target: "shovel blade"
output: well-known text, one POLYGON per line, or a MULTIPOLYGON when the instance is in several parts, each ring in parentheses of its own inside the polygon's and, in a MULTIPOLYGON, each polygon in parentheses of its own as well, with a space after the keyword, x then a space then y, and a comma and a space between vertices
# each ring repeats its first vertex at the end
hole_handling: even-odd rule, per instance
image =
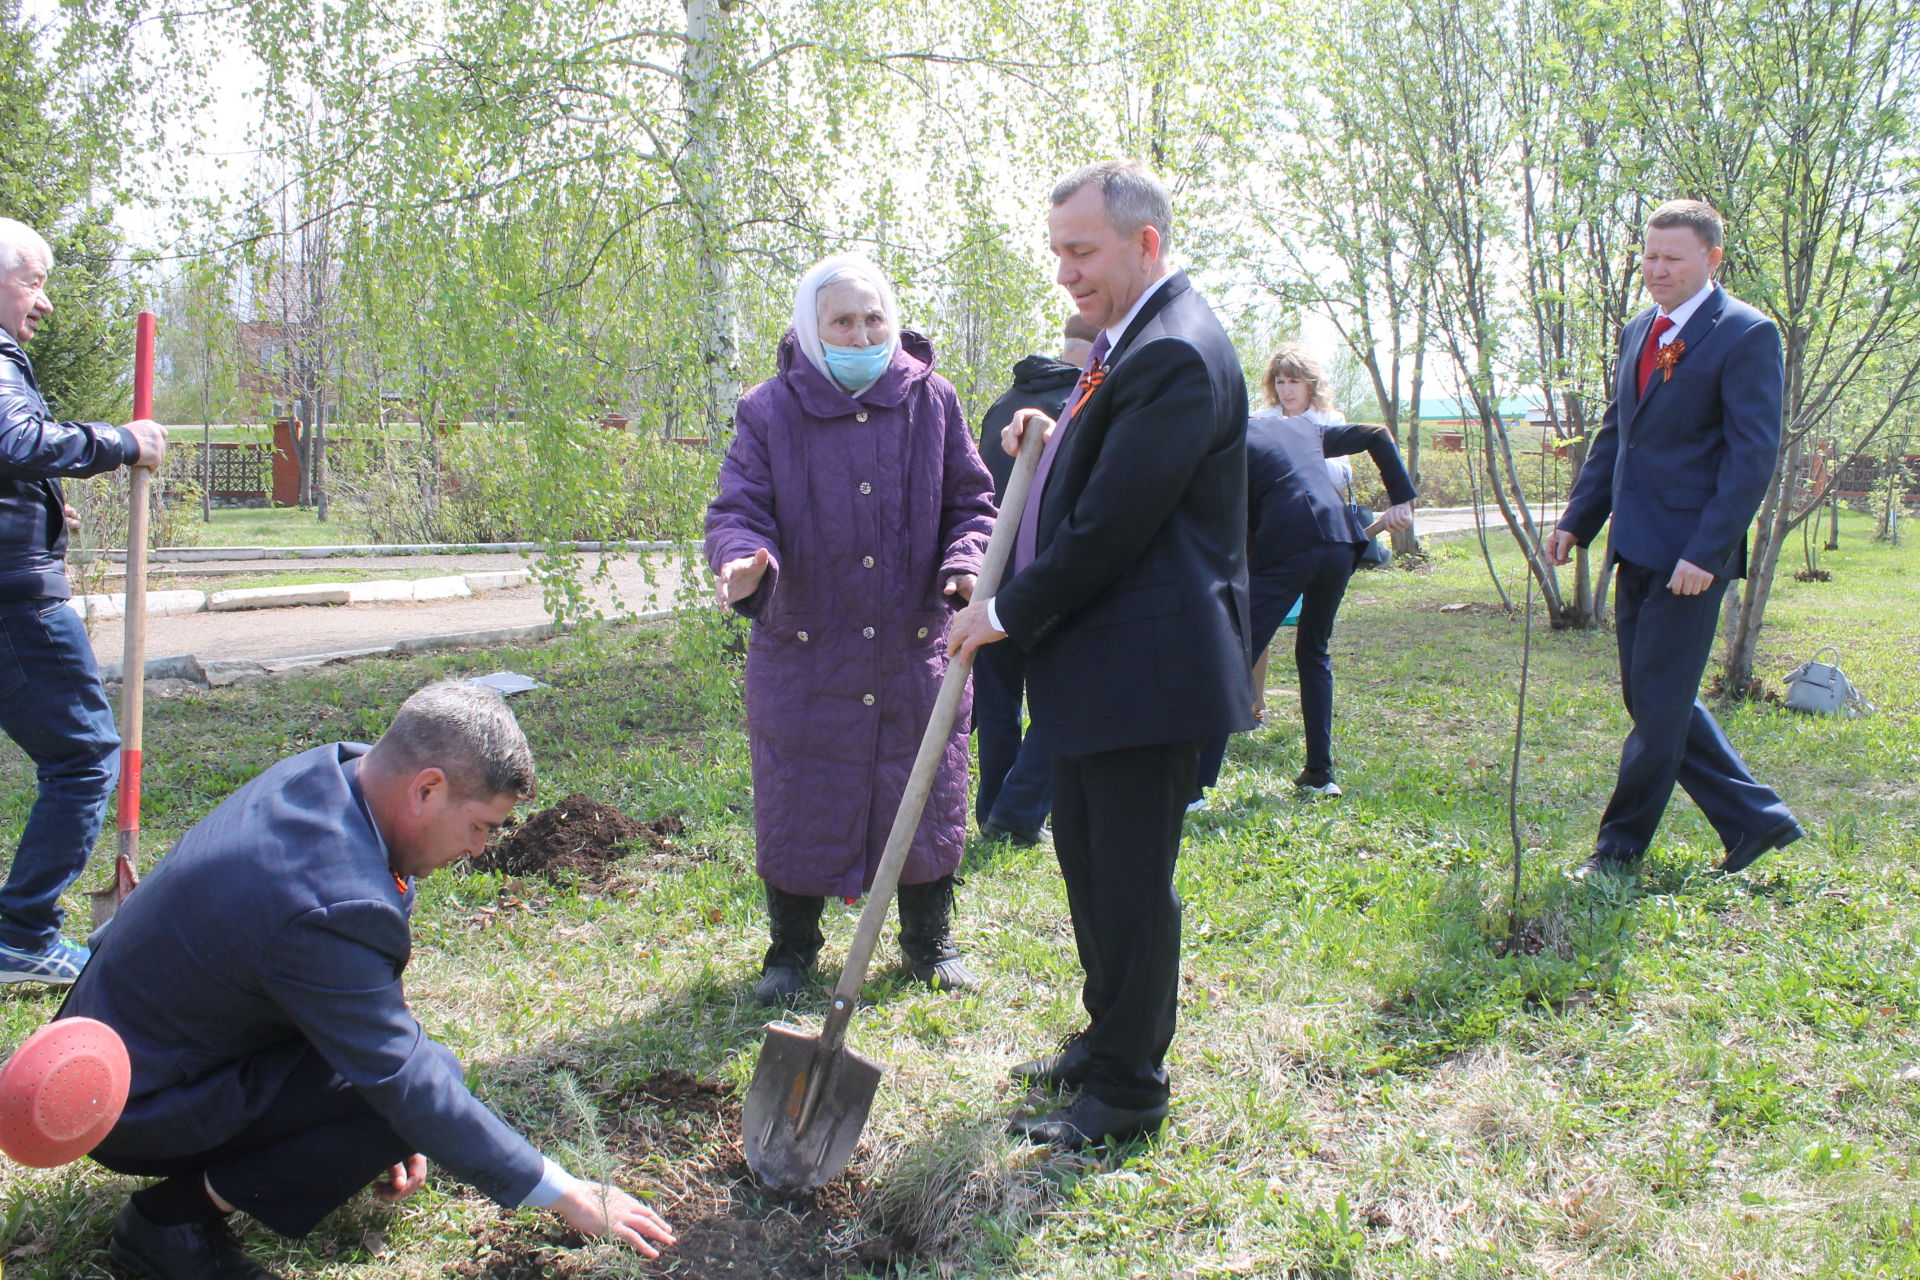
POLYGON ((137 885, 137 878, 130 860, 123 853, 116 860, 113 882, 107 889, 88 891, 91 909, 91 929, 96 932, 112 919, 123 902, 137 885))
POLYGON ((767 1035, 743 1108, 743 1144, 750 1168, 765 1185, 784 1194, 797 1194, 822 1186, 843 1170, 856 1146, 884 1071, 882 1065, 844 1047, 823 1055, 819 1038, 780 1023, 768 1024, 767 1035), (801 1127, 806 1098, 818 1075, 818 1099, 811 1115, 801 1127))

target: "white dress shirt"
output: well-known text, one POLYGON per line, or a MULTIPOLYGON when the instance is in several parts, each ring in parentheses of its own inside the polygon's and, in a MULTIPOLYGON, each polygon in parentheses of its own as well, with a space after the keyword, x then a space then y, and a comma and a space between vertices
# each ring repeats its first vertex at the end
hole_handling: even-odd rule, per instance
POLYGON ((1713 292, 1716 286, 1713 280, 1709 279, 1706 285, 1696 294, 1671 312, 1663 312, 1672 322, 1672 326, 1661 334, 1658 341, 1662 347, 1677 339, 1680 332, 1700 307, 1713 292))

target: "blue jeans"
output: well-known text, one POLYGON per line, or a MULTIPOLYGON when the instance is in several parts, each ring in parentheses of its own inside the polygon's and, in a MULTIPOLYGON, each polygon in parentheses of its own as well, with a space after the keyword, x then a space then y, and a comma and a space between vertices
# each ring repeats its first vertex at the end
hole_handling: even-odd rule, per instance
POLYGON ((0 942, 23 950, 42 951, 56 940, 65 917, 58 898, 82 873, 101 828, 108 799, 118 775, 119 738, 82 621, 62 600, 44 599, 0 602, 0 726, 36 765, 38 789, 0 898, 0 942))
POLYGON ((976 821, 983 824, 990 821, 1007 830, 1025 834, 1037 834, 1044 826, 1051 808, 1053 759, 1035 725, 1029 722, 1023 736, 1020 717, 1025 683, 1026 654, 1007 640, 977 650, 973 675, 973 716, 978 756, 979 784, 975 808, 976 821))

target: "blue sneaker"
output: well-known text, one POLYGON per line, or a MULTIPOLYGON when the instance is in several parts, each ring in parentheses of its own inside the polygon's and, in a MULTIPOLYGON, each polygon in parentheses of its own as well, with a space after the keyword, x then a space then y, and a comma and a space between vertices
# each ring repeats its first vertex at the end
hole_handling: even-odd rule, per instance
POLYGON ((40 982, 48 985, 67 986, 74 983, 91 956, 87 948, 58 937, 46 950, 36 953, 0 944, 0 983, 23 982, 40 982))

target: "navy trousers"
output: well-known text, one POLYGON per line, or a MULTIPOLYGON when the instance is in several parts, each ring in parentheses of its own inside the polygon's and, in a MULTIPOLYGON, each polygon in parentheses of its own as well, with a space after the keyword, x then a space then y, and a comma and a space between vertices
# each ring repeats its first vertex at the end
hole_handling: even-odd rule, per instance
POLYGON ((4 887, 0 889, 0 942, 25 951, 42 952, 57 940, 65 915, 58 898, 82 873, 103 823, 107 801, 117 778, 119 739, 82 620, 61 600, 43 598, 0 603, 0 727, 34 763, 38 788, 4 887))
POLYGON ((175 1154, 129 1151, 117 1146, 112 1133, 90 1154, 95 1161, 116 1172, 138 1176, 167 1177, 201 1174, 224 1201, 284 1236, 299 1238, 394 1164, 404 1161, 415 1150, 316 1054, 309 1052, 289 1075, 269 1111, 231 1139, 207 1151, 175 1154))
POLYGON ((1623 747, 1616 784, 1602 819, 1595 850, 1608 858, 1638 859, 1649 847, 1676 783, 1695 801, 1725 846, 1731 849, 1745 836, 1774 830, 1793 817, 1777 793, 1753 778, 1697 692, 1715 639, 1726 582, 1719 578, 1703 593, 1686 597, 1667 590, 1668 576, 1624 561, 1618 563, 1615 598, 1622 695, 1634 724, 1623 747))
MULTIPOLYGON (((1297 600, 1301 604, 1294 649, 1300 692, 1307 770, 1332 770, 1333 674, 1330 655, 1330 640, 1337 614, 1355 567, 1356 549, 1353 545, 1322 543, 1260 568, 1249 578, 1253 649, 1256 656, 1266 649, 1297 600)), ((1227 742, 1226 734, 1204 744, 1197 783, 1202 791, 1217 784, 1227 742)))
POLYGON ((1165 1103, 1170 1092, 1163 1062, 1175 1029, 1179 977, 1182 903, 1172 883, 1187 803, 1192 794, 1201 741, 1196 740, 1055 759, 1054 844, 1066 887, 1078 954, 1084 972, 1083 1003, 1089 1018, 1085 1042, 1093 1058, 1085 1090, 1111 1106, 1143 1109, 1165 1103))
POLYGON ((1053 760, 1038 726, 1029 722, 1023 734, 1020 718, 1025 684, 1026 654, 1015 645, 1005 642, 981 647, 976 653, 973 675, 973 712, 979 773, 974 816, 979 824, 990 822, 1010 832, 1037 835, 1045 824, 1051 808, 1053 760))

